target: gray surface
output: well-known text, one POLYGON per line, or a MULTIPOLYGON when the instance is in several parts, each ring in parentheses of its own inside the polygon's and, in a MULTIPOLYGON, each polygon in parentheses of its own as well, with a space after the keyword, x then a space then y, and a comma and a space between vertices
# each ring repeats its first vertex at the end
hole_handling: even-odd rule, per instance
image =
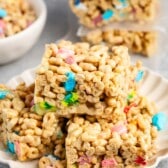
MULTIPOLYGON (((47 43, 55 42, 61 38, 67 38, 73 40, 73 41, 77 39, 75 36, 75 32, 77 29, 77 24, 76 19, 74 16, 70 16, 71 19, 68 18, 68 11, 67 0, 46 0, 48 8, 48 16, 47 23, 41 37, 36 45, 26 54, 20 59, 14 62, 7 65, 1 66, 0 67, 0 83, 2 83, 6 82, 12 77, 22 72, 27 69, 32 68, 38 65, 40 62, 44 49, 44 45, 47 43), (69 24, 68 20, 70 20, 69 24), (66 34, 69 33, 68 35, 66 34)), ((168 73, 167 69, 168 61, 167 53, 168 53, 165 49, 163 49, 161 54, 158 53, 158 55, 152 58, 148 59, 136 56, 132 58, 134 59, 132 60, 136 60, 140 58, 144 63, 144 65, 160 73, 164 76, 168 78, 168 73)), ((165 160, 161 162, 157 168, 168 168, 168 160, 165 160)), ((164 37, 168 39, 167 35, 164 37)), ((162 45, 166 45, 168 44, 164 44, 162 45)))

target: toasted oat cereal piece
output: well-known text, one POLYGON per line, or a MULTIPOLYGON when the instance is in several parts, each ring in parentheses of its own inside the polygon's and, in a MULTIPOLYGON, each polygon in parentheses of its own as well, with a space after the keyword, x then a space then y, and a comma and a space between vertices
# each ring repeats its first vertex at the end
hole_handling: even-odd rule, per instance
POLYGON ((83 41, 88 42, 92 44, 99 44, 103 42, 110 46, 114 46, 121 45, 127 46, 130 51, 130 52, 135 53, 141 54, 145 56, 150 56, 154 55, 155 52, 156 54, 157 46, 157 33, 153 31, 141 31, 114 30, 105 30, 103 31, 99 29, 95 30, 94 30, 88 33, 84 36, 82 38, 83 41))
POLYGON ((60 160, 59 158, 52 155, 50 155, 42 157, 39 161, 38 167, 41 168, 65 168, 66 166, 66 161, 64 160, 60 160))
POLYGON ((157 5, 156 0, 104 0, 79 0, 77 1, 73 0, 69 0, 70 6, 74 14, 79 18, 79 22, 83 25, 88 26, 86 27, 92 28, 99 27, 111 23, 109 22, 120 21, 132 21, 144 23, 154 21, 156 13, 156 9, 157 5))
POLYGON ((106 106, 109 106, 113 109, 122 107, 126 100, 129 90, 134 87, 135 83, 135 77, 137 72, 140 67, 140 63, 135 66, 131 66, 130 62, 130 58, 128 54, 127 48, 122 46, 114 47, 111 49, 105 46, 97 45, 91 46, 87 43, 79 43, 73 44, 67 41, 62 41, 57 44, 51 44, 46 46, 46 50, 43 57, 41 65, 37 71, 36 75, 35 84, 35 97, 34 95, 35 104, 34 108, 37 113, 41 115, 47 112, 51 111, 55 111, 57 115, 68 116, 72 114, 84 114, 88 113, 90 115, 103 115, 106 106))
POLYGON ((137 105, 132 107, 127 111, 123 111, 125 118, 119 118, 114 122, 112 119, 111 121, 104 119, 96 117, 86 116, 80 117, 76 116, 69 121, 68 126, 68 134, 66 140, 66 151, 67 167, 70 168, 74 166, 79 167, 117 167, 122 168, 131 166, 135 168, 147 165, 148 160, 152 158, 156 152, 156 147, 155 142, 157 135, 157 131, 156 127, 152 126, 152 117, 156 111, 153 104, 144 97, 137 95, 132 100, 128 101, 128 106, 133 103, 137 105))
MULTIPOLYGON (((43 116, 40 116, 31 111, 31 107, 33 106, 33 97, 32 95, 34 91, 34 85, 27 87, 23 83, 14 91, 15 95, 12 99, 8 100, 6 103, 5 99, 3 104, 10 102, 10 106, 6 106, 2 109, 0 109, 2 113, 1 115, 2 119, 2 135, 3 139, 2 141, 6 147, 9 152, 15 155, 18 160, 23 161, 31 160, 39 158, 46 154, 53 153, 56 145, 63 146, 65 137, 62 131, 62 127, 64 123, 62 119, 57 118, 54 113, 47 113, 43 116)), ((62 155, 58 150, 58 155, 62 155)))
POLYGON ((27 0, 0 0, 0 39, 8 37, 18 33, 22 31, 28 27, 35 21, 36 17, 35 11, 33 10, 31 6, 27 0))

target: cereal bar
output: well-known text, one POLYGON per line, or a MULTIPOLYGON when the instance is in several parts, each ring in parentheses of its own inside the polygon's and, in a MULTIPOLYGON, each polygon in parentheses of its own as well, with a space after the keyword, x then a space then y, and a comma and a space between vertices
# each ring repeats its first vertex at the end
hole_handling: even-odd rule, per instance
POLYGON ((126 102, 127 96, 130 90, 134 87, 136 74, 140 66, 140 63, 135 66, 131 66, 130 62, 130 58, 128 54, 127 48, 122 46, 110 48, 103 46, 99 45, 91 46, 87 43, 79 43, 73 44, 67 41, 62 41, 57 44, 51 44, 46 46, 46 50, 42 60, 41 66, 37 69, 35 84, 35 94, 34 98, 35 104, 34 110, 40 115, 50 111, 55 111, 57 115, 67 117, 72 114, 80 114, 99 115, 103 116, 105 113, 105 107, 110 105, 111 109, 107 111, 109 116, 115 108, 122 108, 126 102))
MULTIPOLYGON (((36 159, 41 157, 46 154, 50 154, 54 152, 55 146, 63 146, 65 137, 62 131, 62 127, 64 123, 62 119, 58 119, 55 115, 55 113, 47 113, 43 116, 40 116, 34 113, 32 106, 33 106, 33 97, 32 95, 34 91, 34 85, 27 87, 22 83, 14 92, 14 97, 9 100, 4 100, 4 104, 8 104, 1 109, 2 113, 1 115, 2 119, 2 135, 3 139, 2 141, 10 153, 14 154, 19 161, 24 161, 36 159)), ((59 155, 60 150, 54 153, 59 155)))
POLYGON ((70 6, 74 14, 78 17, 81 24, 84 25, 89 28, 93 28, 102 26, 114 21, 133 21, 140 22, 144 23, 154 21, 156 12, 156 8, 157 4, 156 5, 156 0, 69 0, 70 6))
POLYGON ((36 19, 36 15, 34 10, 29 3, 29 1, 25 0, 0 0, 0 39, 3 38, 13 35, 22 31, 31 25, 35 20, 36 19))
POLYGON ((137 106, 132 106, 126 113, 126 119, 118 119, 116 123, 113 122, 113 120, 109 121, 102 119, 89 116, 85 116, 81 117, 77 116, 71 119, 68 124, 68 134, 66 140, 66 150, 67 168, 71 168, 75 167, 82 168, 90 167, 105 168, 109 167, 122 168, 134 168, 139 167, 146 166, 148 161, 153 157, 156 152, 155 140, 157 136, 157 128, 152 125, 152 117, 156 111, 155 110, 152 103, 148 102, 145 97, 137 96, 134 100, 137 106))
POLYGON ((84 36, 82 38, 83 41, 88 42, 92 44, 99 44, 103 42, 105 42, 107 45, 112 46, 122 45, 127 46, 130 51, 130 52, 144 55, 145 56, 151 56, 156 52, 157 48, 157 33, 153 31, 144 31, 140 32, 136 31, 118 30, 107 30, 103 31, 99 29, 98 29, 91 31, 84 36))

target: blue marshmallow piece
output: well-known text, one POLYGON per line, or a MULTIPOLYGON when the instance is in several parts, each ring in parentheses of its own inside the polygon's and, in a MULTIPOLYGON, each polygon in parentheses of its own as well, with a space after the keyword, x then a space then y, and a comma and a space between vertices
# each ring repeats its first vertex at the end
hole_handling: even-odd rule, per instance
POLYGON ((138 70, 138 73, 135 79, 136 82, 140 82, 142 79, 144 75, 144 71, 140 70, 139 72, 138 70))
POLYGON ((15 147, 14 143, 8 141, 7 144, 8 151, 13 154, 15 154, 15 147))
POLYGON ((127 0, 119 0, 120 3, 126 4, 127 2, 127 0))
POLYGON ((79 5, 80 4, 80 0, 74 0, 74 3, 75 5, 79 5))
POLYGON ((8 93, 10 92, 5 90, 0 90, 0 100, 5 98, 8 93))
POLYGON ((125 0, 119 0, 119 2, 124 3, 127 1, 125 0))
POLYGON ((166 126, 167 120, 168 119, 166 114, 162 112, 158 112, 160 113, 155 114, 152 119, 152 125, 156 127, 157 127, 158 131, 159 131, 163 130, 166 126))
POLYGON ((67 76, 67 80, 64 84, 64 87, 67 92, 72 92, 75 88, 76 84, 75 75, 71 72, 69 72, 65 75, 67 76))
POLYGON ((120 3, 122 3, 123 7, 124 8, 128 6, 127 0, 119 0, 120 3))
POLYGON ((102 17, 104 20, 108 20, 112 17, 114 16, 114 12, 111 10, 107 10, 103 13, 102 17))
POLYGON ((7 16, 7 14, 6 10, 2 9, 0 9, 0 18, 3 18, 7 16))

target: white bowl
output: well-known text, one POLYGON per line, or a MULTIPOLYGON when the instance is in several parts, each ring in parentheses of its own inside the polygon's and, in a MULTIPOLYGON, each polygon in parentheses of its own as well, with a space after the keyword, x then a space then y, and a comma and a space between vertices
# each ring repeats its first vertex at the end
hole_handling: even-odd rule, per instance
POLYGON ((42 0, 27 0, 32 6, 37 16, 36 20, 32 23, 33 24, 24 30, 14 35, 7 37, 3 39, 0 39, 0 65, 13 61, 22 56, 35 44, 39 37, 44 27, 46 19, 47 13, 47 9, 44 1, 42 0))

